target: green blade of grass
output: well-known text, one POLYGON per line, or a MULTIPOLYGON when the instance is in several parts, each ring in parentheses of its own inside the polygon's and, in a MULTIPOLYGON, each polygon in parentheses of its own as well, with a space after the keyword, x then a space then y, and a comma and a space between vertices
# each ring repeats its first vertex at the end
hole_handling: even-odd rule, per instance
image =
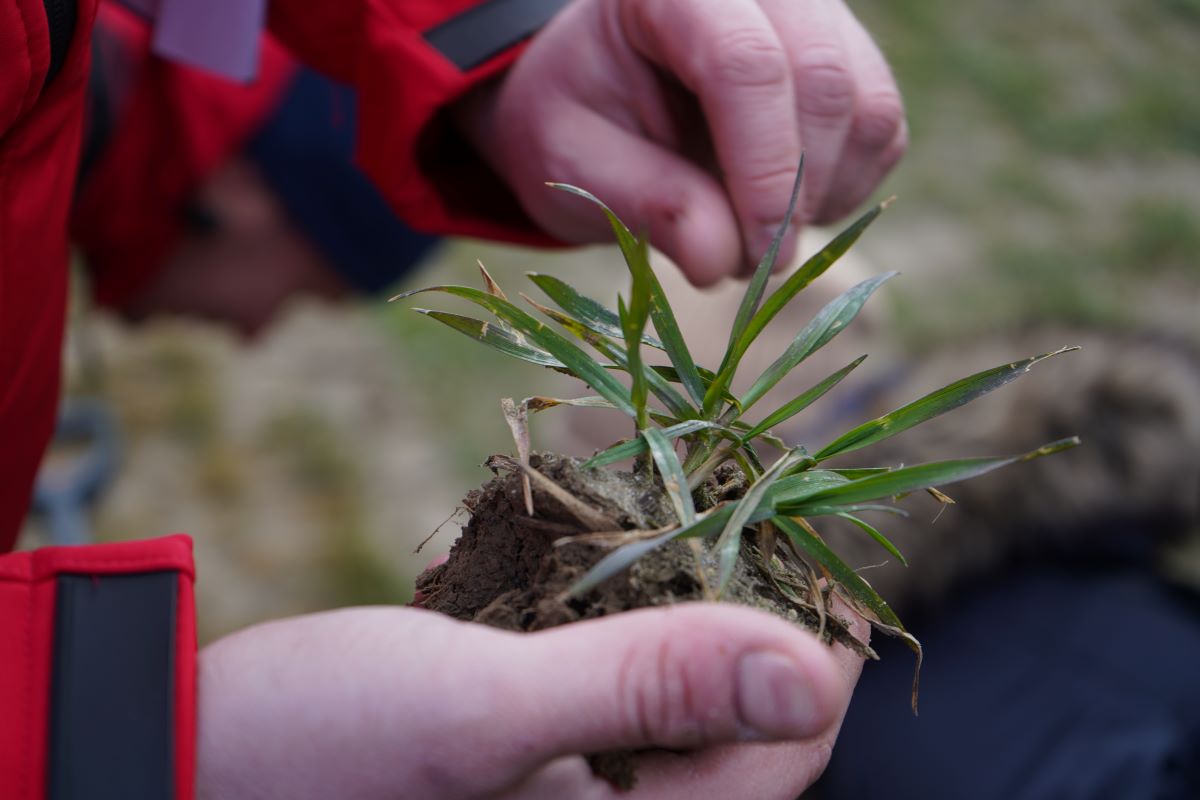
MULTIPOLYGON (((682 383, 677 370, 672 366, 656 365, 649 368, 656 372, 670 383, 682 383)), ((715 374, 708 370, 697 367, 697 371, 706 390, 715 378, 715 374)), ((721 400, 733 406, 740 412, 741 408, 740 400, 726 389, 722 394, 721 400)))
POLYGON ((632 416, 636 414, 627 389, 584 351, 546 325, 507 301, 483 291, 469 287, 446 285, 415 290, 397 295, 395 299, 403 299, 416 294, 433 291, 446 293, 463 298, 482 306, 520 331, 540 347, 555 357, 578 378, 586 382, 623 412, 632 416))
POLYGON ((848 520, 865 532, 906 567, 908 566, 908 562, 900 551, 896 548, 894 544, 883 535, 878 529, 851 513, 847 512, 838 512, 836 516, 848 520))
POLYGON ((649 285, 651 297, 651 318, 656 331, 671 362, 677 369, 687 393, 698 406, 703 402, 704 389, 697 373, 695 363, 681 333, 675 316, 664 291, 650 266, 644 242, 639 241, 609 207, 589 192, 567 184, 547 183, 552 187, 585 198, 599 207, 607 217, 629 269, 634 276, 641 274, 649 285))
MULTIPOLYGON (((621 327, 618 315, 597 301, 582 294, 568 284, 554 276, 536 273, 526 273, 528 277, 555 303, 565 312, 597 333, 613 338, 624 338, 624 333, 621 327)), ((643 344, 661 350, 665 349, 663 344, 657 339, 644 332, 641 338, 643 344)))
POLYGON ((868 583, 843 561, 819 538, 814 536, 793 520, 787 516, 775 516, 771 521, 786 534, 799 551, 805 554, 829 571, 830 575, 848 591, 854 598, 886 624, 901 630, 905 630, 901 622, 891 608, 868 583))
MULTIPOLYGON (((592 468, 604 466, 647 452, 648 448, 645 440, 641 438, 626 441, 602 451, 583 462, 582 467, 587 468, 592 468)), ((719 427, 711 421, 693 419, 684 421, 658 430, 662 435, 669 440, 680 438, 707 429, 719 427)))
POLYGON ((652 289, 649 280, 650 272, 646 255, 646 241, 638 241, 638 250, 646 266, 645 270, 634 271, 631 283, 630 303, 624 314, 620 315, 630 373, 633 381, 633 397, 638 414, 638 430, 647 428, 646 407, 645 408, 649 370, 644 368, 641 350, 641 340, 650 313, 652 289))
POLYGON ((863 355, 773 412, 743 435, 743 441, 750 441, 756 436, 798 414, 834 387, 852 371, 865 360, 867 355, 863 355))
POLYGON ((781 504, 799 502, 823 490, 848 483, 850 480, 831 470, 813 469, 779 479, 772 488, 768 497, 773 507, 781 504))
POLYGON ((909 515, 907 511, 895 505, 863 503, 864 504, 836 505, 806 505, 804 517, 836 516, 846 513, 856 514, 867 512, 873 512, 886 513, 907 518, 909 515))
POLYGON ((439 311, 420 308, 413 308, 416 312, 437 320, 475 340, 506 354, 527 362, 552 368, 565 369, 565 365, 545 351, 531 346, 519 339, 515 335, 495 324, 465 316, 439 311))
POLYGON ((748 524, 753 514, 768 497, 768 493, 776 479, 785 470, 807 457, 807 453, 798 448, 786 453, 755 481, 751 485, 735 507, 714 547, 718 558, 718 575, 717 596, 721 596, 732 576, 740 551, 741 536, 743 527, 748 524))
MULTIPOLYGON (((624 350, 609 338, 593 331, 578 321, 558 311, 541 305, 526 296, 522 296, 526 301, 580 339, 593 347, 603 355, 611 360, 613 364, 605 365, 605 369, 618 369, 629 373, 630 367, 624 350)), ((643 367, 647 384, 650 389, 664 404, 673 415, 680 418, 694 418, 699 414, 662 376, 652 369, 643 367)))
MULTIPOLYGON (((619 319, 625 332, 625 340, 628 344, 626 352, 626 358, 631 379, 630 397, 635 410, 636 428, 640 431, 646 429, 648 424, 647 407, 648 390, 647 383, 647 370, 643 368, 639 339, 646 320, 647 303, 639 303, 640 310, 627 309, 622 299, 618 296, 619 319)), ((638 282, 634 280, 634 292, 638 292, 638 282)))
POLYGON ((849 480, 855 480, 866 477, 880 474, 891 471, 892 468, 886 467, 879 467, 875 468, 839 468, 831 470, 849 480))
POLYGON ((695 520, 696 514, 692 496, 688 489, 687 479, 673 445, 659 428, 647 428, 640 433, 649 447, 653 459, 658 468, 665 489, 676 513, 680 525, 685 526, 691 525, 695 520))
POLYGON ((903 467, 820 490, 799 499, 794 495, 778 505, 779 509, 785 513, 802 516, 808 514, 811 506, 852 504, 887 498, 917 490, 944 485, 978 476, 1002 467, 1063 451, 1079 444, 1078 437, 1070 437, 1015 456, 1008 457, 956 459, 903 467))
POLYGON ((782 355, 771 364, 743 396, 741 402, 744 410, 752 406, 794 368, 826 344, 851 323, 876 289, 898 273, 890 272, 861 282, 826 305, 795 338, 782 355))
MULTIPOLYGON (((749 475, 759 475, 766 471, 766 469, 757 451, 750 442, 743 442, 740 451, 733 451, 736 458, 739 452, 745 456, 751 469, 747 469, 743 466, 743 473, 749 475)), ((738 441, 741 441, 739 437, 738 441)))
POLYGON ((782 241, 791 225, 801 188, 804 169, 804 156, 802 152, 790 198, 787 211, 766 252, 753 273, 738 308, 716 381, 710 384, 703 399, 703 410, 706 416, 711 416, 717 410, 722 392, 729 388, 739 362, 746 349, 741 343, 758 309, 765 291, 767 281, 774 267, 782 241))
POLYGON ((673 528, 656 536, 626 544, 608 554, 565 592, 567 598, 578 597, 627 569, 640 558, 676 538, 708 536, 720 530, 720 526, 731 512, 730 506, 720 506, 700 515, 689 525, 673 528))
POLYGON ((892 201, 888 199, 868 211, 809 259, 764 301, 750 322, 737 345, 739 351, 743 353, 777 314, 802 290, 831 267, 857 240, 865 230, 892 201))
MULTIPOLYGON (((484 282, 484 288, 487 293, 497 297, 502 300, 508 301, 506 294, 495 280, 481 260, 477 259, 476 262, 484 282)), ((523 337, 505 321, 499 318, 497 321, 500 327, 506 331, 514 334, 519 341, 524 342, 523 337)))
POLYGON ((890 635, 901 638, 916 655, 916 663, 913 676, 911 702, 913 713, 917 714, 920 669, 923 659, 923 650, 919 641, 908 632, 892 609, 866 581, 847 565, 818 537, 814 536, 794 521, 785 517, 778 517, 772 520, 789 538, 799 551, 803 552, 826 568, 843 590, 850 605, 866 618, 875 627, 890 635))
POLYGON ((820 461, 836 455, 853 451, 890 437, 923 422, 952 410, 1005 385, 1028 372, 1035 364, 1063 353, 1079 349, 1075 347, 1066 347, 1057 351, 1036 356, 981 372, 948 385, 888 414, 862 424, 840 436, 816 453, 814 457, 820 461))
MULTIPOLYGON (((790 445, 768 431, 764 431, 757 434, 756 438, 766 444, 779 450, 785 451, 790 448, 790 445)), ((752 426, 740 420, 736 420, 728 426, 739 433, 739 439, 744 436, 745 432, 750 430, 752 426)))

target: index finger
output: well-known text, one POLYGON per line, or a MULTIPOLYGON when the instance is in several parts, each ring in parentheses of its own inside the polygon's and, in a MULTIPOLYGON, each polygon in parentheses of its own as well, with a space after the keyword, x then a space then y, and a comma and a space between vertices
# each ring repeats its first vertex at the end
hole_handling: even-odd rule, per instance
MULTIPOLYGON (((784 218, 800 155, 799 127, 790 63, 783 44, 763 10, 753 0, 634 0, 621 4, 621 25, 625 36, 640 55, 672 73, 688 89, 697 96, 706 119, 727 190, 741 226, 746 258, 752 265, 763 255, 784 218)), ((783 246, 786 254, 795 243, 791 233, 783 246)))

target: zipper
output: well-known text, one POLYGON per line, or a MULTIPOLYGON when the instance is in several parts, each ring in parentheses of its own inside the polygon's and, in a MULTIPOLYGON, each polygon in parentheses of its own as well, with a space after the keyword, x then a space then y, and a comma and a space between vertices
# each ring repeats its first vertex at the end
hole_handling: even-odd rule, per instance
POLYGON ((50 48, 50 62, 43 85, 43 91, 58 73, 65 59, 74 31, 76 19, 76 0, 43 0, 47 20, 50 48))

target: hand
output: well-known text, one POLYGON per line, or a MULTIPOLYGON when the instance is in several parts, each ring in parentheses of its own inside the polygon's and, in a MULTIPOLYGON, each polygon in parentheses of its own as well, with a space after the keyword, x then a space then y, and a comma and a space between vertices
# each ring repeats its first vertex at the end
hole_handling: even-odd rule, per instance
MULTIPOLYGON (((463 102, 458 118, 469 139, 512 188, 528 213, 549 232, 568 241, 610 241, 604 219, 586 203, 555 195, 543 185, 546 180, 574 183, 598 195, 637 232, 647 231, 653 243, 676 262, 694 284, 705 285, 754 267, 783 219, 802 148, 806 155, 803 203, 797 221, 830 221, 851 211, 870 194, 903 153, 908 141, 900 96, 884 58, 867 33, 841 0, 578 0, 553 19, 499 84, 480 91, 463 102)), ((794 249, 794 235, 788 239, 778 264, 786 264, 794 249)))
POLYGON ((555 800, 719 797, 790 800, 811 783, 824 768, 862 662, 839 645, 831 649, 787 623, 755 610, 691 603, 667 609, 643 610, 532 634, 507 633, 413 608, 368 608, 337 611, 266 624, 228 637, 204 649, 199 659, 198 798, 246 798, 418 798, 428 800, 493 797, 555 800), (637 789, 621 795, 591 774, 580 752, 649 747, 671 748, 640 757, 637 789))

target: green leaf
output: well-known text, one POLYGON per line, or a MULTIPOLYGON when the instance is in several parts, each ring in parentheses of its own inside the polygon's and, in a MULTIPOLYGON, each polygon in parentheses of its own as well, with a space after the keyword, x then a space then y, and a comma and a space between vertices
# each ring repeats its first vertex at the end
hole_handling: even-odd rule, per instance
POLYGON ((836 516, 850 521, 866 533, 878 543, 886 550, 900 561, 904 566, 908 566, 907 561, 903 555, 881 532, 865 521, 848 512, 837 512, 836 516))
POLYGON ((764 301, 761 308, 754 315, 738 343, 739 355, 744 352, 776 315, 802 290, 831 267, 857 240, 865 230, 891 202, 891 198, 868 211, 836 237, 821 250, 810 258, 764 301))
POLYGON ((1002 467, 1063 451, 1079 444, 1078 437, 1069 437, 1013 457, 955 459, 904 467, 851 481, 812 493, 801 499, 791 497, 778 503, 779 510, 792 515, 808 515, 810 506, 855 504, 891 497, 913 491, 947 484, 975 477, 1002 467))
MULTIPOLYGON (((786 450, 790 448, 790 445, 768 431, 758 433, 756 438, 770 446, 780 450, 786 450)), ((752 426, 740 420, 735 420, 728 426, 744 436, 745 432, 750 430, 752 426)))
POLYGON ((696 516, 693 499, 688 487, 687 480, 680 462, 672 444, 659 428, 647 428, 641 432, 661 475, 664 487, 671 501, 680 524, 684 526, 692 525, 696 516))
MULTIPOLYGON (((481 260, 477 259, 476 262, 484 282, 484 289, 490 294, 497 297, 502 300, 508 300, 507 296, 500 286, 495 280, 481 260)), ((498 319, 498 324, 505 330, 514 334, 518 340, 523 342, 523 337, 506 322, 502 319, 498 319)))
POLYGON ((772 507, 787 503, 798 503, 817 493, 829 488, 846 484, 850 480, 834 471, 813 469, 779 479, 770 490, 769 497, 772 507))
POLYGON ((802 152, 787 211, 765 254, 757 266, 748 284, 735 317, 727 347, 718 372, 718 379, 710 384, 703 400, 703 410, 706 417, 712 415, 719 405, 721 393, 728 388, 742 356, 748 346, 748 341, 744 347, 742 341, 763 297, 768 279, 775 264, 782 241, 791 225, 801 187, 804 169, 804 156, 802 152))
MULTIPOLYGON (((594 468, 608 465, 624 459, 634 457, 646 452, 648 448, 644 439, 639 438, 626 441, 602 451, 583 462, 582 467, 587 468, 594 468)), ((674 439, 695 433, 701 430, 717 428, 717 424, 710 421, 693 419, 684 421, 658 430, 666 439, 674 439)))
MULTIPOLYGON (((673 366, 656 365, 649 367, 670 383, 682 383, 677 371, 673 366)), ((713 372, 697 366, 697 371, 706 390, 716 376, 713 372)), ((721 400, 728 403, 741 411, 741 406, 739 399, 726 389, 722 394, 721 400)))
MULTIPOLYGON (((629 373, 630 367, 625 351, 609 338, 595 332, 576 320, 558 311, 541 305, 526 296, 522 295, 525 300, 576 336, 596 349, 602 354, 613 361, 613 365, 604 365, 606 369, 619 369, 629 373)), ((648 386, 674 416, 682 418, 695 418, 698 412, 660 375, 652 369, 642 367, 648 386)))
POLYGON ((633 417, 636 413, 630 400, 628 390, 598 363, 570 341, 506 300, 474 288, 448 285, 431 287, 415 290, 398 295, 395 299, 401 299, 421 293, 432 291, 443 292, 466 299, 487 309, 519 330, 539 346, 555 357, 577 377, 586 382, 623 412, 633 417))
POLYGON ((718 557, 718 597, 722 594, 732 576, 740 551, 741 535, 743 527, 748 524, 753 514, 768 497, 768 493, 776 479, 785 470, 809 456, 800 447, 786 453, 753 483, 736 505, 714 547, 718 557))
POLYGON ((780 530, 784 532, 798 549, 826 568, 833 577, 859 602, 877 616, 884 623, 900 630, 905 630, 899 619, 888 605, 868 583, 843 561, 818 537, 814 536, 793 520, 786 516, 777 516, 771 520, 780 530))
MULTIPOLYGON (((766 469, 757 451, 750 442, 743 442, 740 451, 734 451, 733 456, 737 459, 740 453, 744 455, 748 463, 743 465, 739 459, 739 463, 745 475, 759 475, 766 471, 766 469)), ((736 441, 741 441, 739 437, 736 441)))
MULTIPOLYGON (((553 276, 531 272, 526 275, 555 303, 566 313, 596 333, 613 338, 624 339, 624 333, 620 325, 619 316, 597 301, 581 294, 567 283, 553 276)), ((664 349, 663 344, 655 338, 644 332, 641 338, 642 343, 660 350, 664 349)))
POLYGON ((805 517, 836 516, 846 513, 857 514, 867 512, 873 512, 886 513, 907 518, 909 515, 907 511, 895 505, 890 505, 866 503, 862 504, 836 505, 821 505, 805 506, 805 517))
POLYGON ((1028 372, 1035 364, 1057 355, 1079 349, 1078 347, 1066 347, 1057 351, 1032 357, 984 371, 952 383, 890 413, 862 424, 842 435, 816 453, 814 457, 820 462, 835 455, 853 451, 890 437, 963 405, 1005 385, 1028 372))
POLYGON ((566 597, 578 597, 628 568, 640 558, 675 538, 713 535, 720 527, 721 523, 727 518, 731 510, 729 506, 721 506, 697 516, 694 522, 689 525, 675 527, 656 536, 629 543, 616 549, 604 557, 579 580, 568 589, 566 597))
POLYGON ((845 367, 829 376, 819 383, 773 412, 743 435, 743 441, 751 441, 754 437, 792 417, 809 406, 835 386, 866 359, 866 354, 855 360, 845 367))
POLYGON ((849 480, 856 480, 860 478, 881 474, 893 470, 889 467, 878 467, 874 468, 839 468, 831 470, 849 480))
POLYGON ((635 276, 642 275, 649 285, 651 298, 651 319, 671 362, 675 366, 688 393, 698 406, 703 402, 704 390, 697 373, 694 361, 680 331, 677 321, 664 290, 650 267, 645 248, 638 245, 638 241, 624 224, 609 207, 589 192, 567 184, 549 183, 547 185, 582 197, 597 205, 608 219, 631 274, 635 276))
POLYGON ((742 398, 742 405, 745 410, 752 406, 794 368, 827 343, 850 324, 876 289, 898 273, 890 272, 859 283, 826 305, 797 336, 781 356, 759 377, 742 398))
MULTIPOLYGON (((632 379, 630 394, 635 411, 636 426, 639 431, 646 429, 648 424, 647 407, 647 370, 643 368, 640 349, 640 337, 646 321, 648 309, 648 302, 643 292, 641 301, 634 301, 637 307, 633 310, 627 309, 622 299, 618 296, 619 319, 625 332, 625 340, 628 344, 626 354, 629 373, 632 379)), ((645 287, 635 279, 633 292, 636 294, 645 287)))
POLYGON ((451 313, 414 307, 416 312, 437 320, 458 331, 499 351, 527 362, 553 368, 564 369, 565 365, 545 351, 527 344, 508 331, 493 323, 451 313))

